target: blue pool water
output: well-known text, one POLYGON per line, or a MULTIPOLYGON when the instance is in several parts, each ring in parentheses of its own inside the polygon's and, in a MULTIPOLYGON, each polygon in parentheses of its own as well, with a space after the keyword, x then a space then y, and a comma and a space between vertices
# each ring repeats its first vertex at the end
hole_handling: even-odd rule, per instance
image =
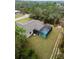
POLYGON ((40 31, 45 35, 47 35, 49 31, 49 29, 48 28, 44 28, 40 31))

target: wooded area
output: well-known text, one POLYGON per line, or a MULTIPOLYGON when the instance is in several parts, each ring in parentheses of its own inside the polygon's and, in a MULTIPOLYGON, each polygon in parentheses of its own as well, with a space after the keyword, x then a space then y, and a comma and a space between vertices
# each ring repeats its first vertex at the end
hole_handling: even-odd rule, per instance
POLYGON ((64 19, 64 3, 62 2, 43 2, 39 1, 41 2, 16 2, 16 8, 15 9, 19 10, 24 13, 28 13, 32 15, 30 17, 34 19, 40 20, 46 22, 44 23, 49 23, 55 25, 55 24, 59 24, 61 22, 59 21, 64 21, 63 17, 64 19))

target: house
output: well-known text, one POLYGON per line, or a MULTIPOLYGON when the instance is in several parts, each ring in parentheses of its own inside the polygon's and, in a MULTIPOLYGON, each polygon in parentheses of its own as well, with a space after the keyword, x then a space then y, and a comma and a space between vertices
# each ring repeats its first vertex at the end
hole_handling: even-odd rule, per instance
POLYGON ((19 10, 15 10, 15 14, 20 14, 21 12, 19 10))
POLYGON ((39 35, 44 38, 46 38, 51 30, 52 30, 52 28, 49 24, 45 24, 43 28, 39 31, 39 35))
POLYGON ((45 24, 42 22, 38 20, 31 20, 29 21, 25 22, 27 23, 16 23, 16 25, 20 26, 26 29, 26 36, 29 37, 33 34, 33 33, 43 37, 47 37, 48 33, 50 32, 52 28, 49 24, 45 24))

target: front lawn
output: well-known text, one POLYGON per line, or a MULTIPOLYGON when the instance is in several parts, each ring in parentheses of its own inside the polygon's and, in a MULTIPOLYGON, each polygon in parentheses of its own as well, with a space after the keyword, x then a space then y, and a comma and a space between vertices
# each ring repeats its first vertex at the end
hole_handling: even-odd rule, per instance
POLYGON ((34 50, 36 53, 38 57, 38 59, 49 59, 51 55, 55 42, 58 35, 59 34, 55 28, 53 27, 52 31, 51 31, 46 39, 42 38, 37 35, 36 36, 32 36, 29 38, 28 39, 29 47, 33 49, 34 49, 34 50))
POLYGON ((25 18, 23 19, 15 21, 17 22, 24 23, 30 20, 33 20, 30 18, 25 18))
POLYGON ((16 15, 15 13, 15 18, 18 18, 23 16, 23 14, 18 14, 16 15))

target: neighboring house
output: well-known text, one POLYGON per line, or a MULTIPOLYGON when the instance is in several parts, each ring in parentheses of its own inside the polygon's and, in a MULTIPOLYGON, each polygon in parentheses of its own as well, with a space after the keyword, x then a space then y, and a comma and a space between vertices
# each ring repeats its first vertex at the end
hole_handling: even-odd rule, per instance
POLYGON ((21 12, 19 10, 15 10, 15 14, 20 14, 21 12))
POLYGON ((29 37, 33 34, 33 33, 43 37, 45 37, 43 38, 47 37, 48 33, 50 32, 52 28, 49 24, 45 24, 42 22, 38 20, 31 20, 29 21, 25 22, 27 23, 17 23, 16 21, 16 25, 19 26, 20 26, 26 29, 26 36, 29 37))

